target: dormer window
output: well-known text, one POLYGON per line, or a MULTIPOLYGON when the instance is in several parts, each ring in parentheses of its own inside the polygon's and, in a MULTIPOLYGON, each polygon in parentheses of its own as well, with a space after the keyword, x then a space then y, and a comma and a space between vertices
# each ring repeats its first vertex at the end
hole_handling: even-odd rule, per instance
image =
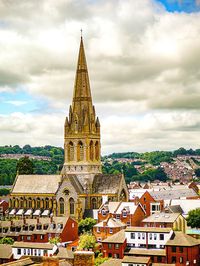
POLYGON ((127 211, 125 210, 124 209, 122 213, 123 217, 127 217, 127 211))
POLYGON ((63 229, 63 224, 59 224, 57 225, 58 229, 63 229))
POLYGON ((103 208, 101 212, 103 216, 106 216, 107 214, 107 210, 104 209, 103 208))
POLYGON ((48 224, 45 224, 43 227, 44 230, 47 230, 49 226, 48 224))
POLYGON ((40 224, 38 224, 36 228, 38 230, 42 230, 42 225, 40 224))

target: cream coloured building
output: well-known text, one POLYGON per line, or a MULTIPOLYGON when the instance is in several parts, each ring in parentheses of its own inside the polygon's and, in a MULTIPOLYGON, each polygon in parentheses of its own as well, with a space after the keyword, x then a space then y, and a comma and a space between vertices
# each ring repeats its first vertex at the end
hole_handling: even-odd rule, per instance
POLYGON ((69 116, 66 118, 64 128, 64 164, 60 175, 17 175, 10 195, 9 206, 10 216, 31 216, 35 217, 40 216, 48 216, 52 214, 55 216, 63 216, 70 215, 78 220, 82 218, 85 212, 86 216, 92 209, 98 209, 102 203, 102 198, 112 201, 128 201, 128 193, 123 174, 113 175, 108 175, 102 174, 101 165, 100 122, 95 112, 95 108, 92 102, 92 97, 82 36, 81 38, 72 103, 69 108, 69 116))

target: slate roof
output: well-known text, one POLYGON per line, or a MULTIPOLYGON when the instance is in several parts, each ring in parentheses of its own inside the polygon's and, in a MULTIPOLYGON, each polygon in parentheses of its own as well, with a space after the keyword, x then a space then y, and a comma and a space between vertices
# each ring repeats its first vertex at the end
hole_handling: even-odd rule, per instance
POLYGON ((135 256, 139 255, 152 256, 166 256, 166 250, 164 249, 146 249, 138 248, 140 249, 135 248, 131 248, 129 252, 125 254, 132 255, 137 255, 135 256))
POLYGON ((181 209, 183 210, 183 214, 186 215, 187 215, 189 211, 197 208, 200 208, 200 199, 175 199, 171 200, 169 204, 170 204, 170 209, 174 204, 175 206, 180 205, 181 209))
POLYGON ((173 246, 184 246, 188 247, 193 246, 200 245, 200 240, 198 239, 196 239, 186 234, 185 234, 182 232, 175 231, 173 237, 169 240, 167 241, 166 245, 173 246))
POLYGON ((51 250, 52 248, 53 250, 54 244, 44 243, 30 242, 26 242, 21 241, 17 242, 13 242, 15 243, 11 246, 14 248, 34 248, 47 249, 51 250))
POLYGON ((129 214, 134 214, 138 206, 137 204, 136 206, 134 202, 121 202, 121 203, 115 213, 117 214, 121 214, 122 210, 125 209, 131 213, 129 214))
POLYGON ((125 234, 124 230, 120 230, 120 231, 111 236, 108 237, 101 242, 104 243, 120 243, 118 244, 124 243, 125 239, 125 234))
POLYGON ((155 232, 162 233, 168 233, 172 230, 171 228, 167 228, 153 227, 129 227, 125 229, 125 232, 153 232, 157 233, 155 232))
POLYGON ((22 259, 19 259, 19 260, 6 263, 0 265, 7 266, 24 266, 33 265, 34 262, 33 261, 31 258, 26 258, 22 259))
POLYGON ((16 178, 11 194, 17 193, 26 194, 55 194, 58 188, 59 184, 61 180, 61 175, 18 175, 16 178))
POLYGON ((122 263, 134 263, 138 264, 136 263, 141 264, 139 263, 143 264, 147 264, 150 260, 150 257, 142 257, 128 256, 124 256, 123 260, 122 258, 122 263))
POLYGON ((0 259, 10 259, 12 255, 12 247, 11 245, 1 244, 0 245, 0 259))
POLYGON ((151 191, 149 192, 152 197, 156 200, 162 200, 173 199, 177 199, 189 197, 194 197, 198 196, 196 192, 192 189, 186 188, 188 189, 180 189, 174 190, 176 189, 171 190, 153 191, 151 191))
POLYGON ((168 210, 173 213, 181 213, 182 215, 183 211, 180 205, 171 205, 173 206, 168 206, 167 205, 166 210, 168 210))
POLYGON ((120 187, 121 181, 123 177, 122 174, 114 175, 100 174, 96 174, 94 177, 92 187, 93 193, 102 194, 114 194, 118 193, 120 187))
POLYGON ((156 213, 152 215, 151 215, 143 220, 142 222, 149 223, 147 222, 152 222, 169 223, 174 223, 178 217, 179 217, 180 213, 166 213, 160 212, 162 213, 156 213))
POLYGON ((109 260, 104 262, 104 263, 101 264, 101 266, 113 266, 113 265, 117 266, 121 266, 122 264, 121 265, 122 260, 120 259, 109 259, 109 260))
POLYGON ((114 218, 108 218, 110 219, 106 220, 100 222, 93 226, 96 227, 104 227, 103 223, 106 222, 106 227, 112 228, 119 227, 126 227, 126 224, 122 222, 121 221, 114 218))
POLYGON ((69 180, 78 194, 82 194, 83 192, 83 188, 81 184, 78 179, 77 175, 73 174, 67 174, 67 176, 69 179, 69 180))
POLYGON ((55 255, 59 258, 64 259, 73 259, 74 257, 74 255, 72 251, 67 249, 63 247, 59 247, 59 250, 57 255, 55 255))

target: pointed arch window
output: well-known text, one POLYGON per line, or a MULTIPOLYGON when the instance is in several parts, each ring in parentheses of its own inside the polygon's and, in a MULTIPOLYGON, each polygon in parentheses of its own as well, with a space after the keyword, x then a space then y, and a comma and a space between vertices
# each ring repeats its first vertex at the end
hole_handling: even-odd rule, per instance
POLYGON ((45 208, 48 209, 49 209, 49 199, 47 197, 45 200, 45 208))
POLYGON ((68 147, 68 161, 73 161, 74 159, 74 146, 72 142, 69 142, 68 147))
POLYGON ((23 208, 23 197, 21 197, 20 200, 19 207, 22 208, 23 208))
POLYGON ((89 154, 91 162, 92 161, 94 160, 94 148, 93 141, 90 141, 89 150, 89 154))
POLYGON ((32 199, 30 198, 28 198, 28 206, 26 207, 31 208, 32 208, 32 199))
POLYGON ((59 200, 59 206, 61 216, 63 213, 64 215, 64 200, 65 199, 61 198, 59 200))
POLYGON ((98 140, 95 144, 95 160, 97 160, 98 162, 99 158, 99 145, 98 140))
POLYGON ((91 201, 92 205, 91 203, 92 207, 91 205, 92 209, 97 209, 97 199, 96 198, 92 198, 92 203, 91 201))
POLYGON ((84 159, 84 147, 82 142, 80 140, 77 147, 77 160, 79 161, 83 161, 84 159))
POLYGON ((70 213, 72 216, 75 212, 75 202, 73 198, 70 198, 69 201, 70 213))
POLYGON ((39 209, 40 209, 40 198, 37 198, 36 201, 36 208, 39 209))

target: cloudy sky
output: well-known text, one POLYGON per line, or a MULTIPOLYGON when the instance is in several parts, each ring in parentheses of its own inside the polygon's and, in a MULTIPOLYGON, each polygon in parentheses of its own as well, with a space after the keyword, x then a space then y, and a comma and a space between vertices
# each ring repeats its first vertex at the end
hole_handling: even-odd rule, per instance
POLYGON ((71 101, 80 39, 80 31, 82 27, 94 104, 101 123, 102 147, 102 153, 107 154, 112 152, 133 151, 172 150, 182 146, 186 148, 199 148, 200 132, 200 0, 78 0, 0 0, 0 145, 50 145, 63 146, 63 126, 65 117, 68 113, 69 105, 71 101))

